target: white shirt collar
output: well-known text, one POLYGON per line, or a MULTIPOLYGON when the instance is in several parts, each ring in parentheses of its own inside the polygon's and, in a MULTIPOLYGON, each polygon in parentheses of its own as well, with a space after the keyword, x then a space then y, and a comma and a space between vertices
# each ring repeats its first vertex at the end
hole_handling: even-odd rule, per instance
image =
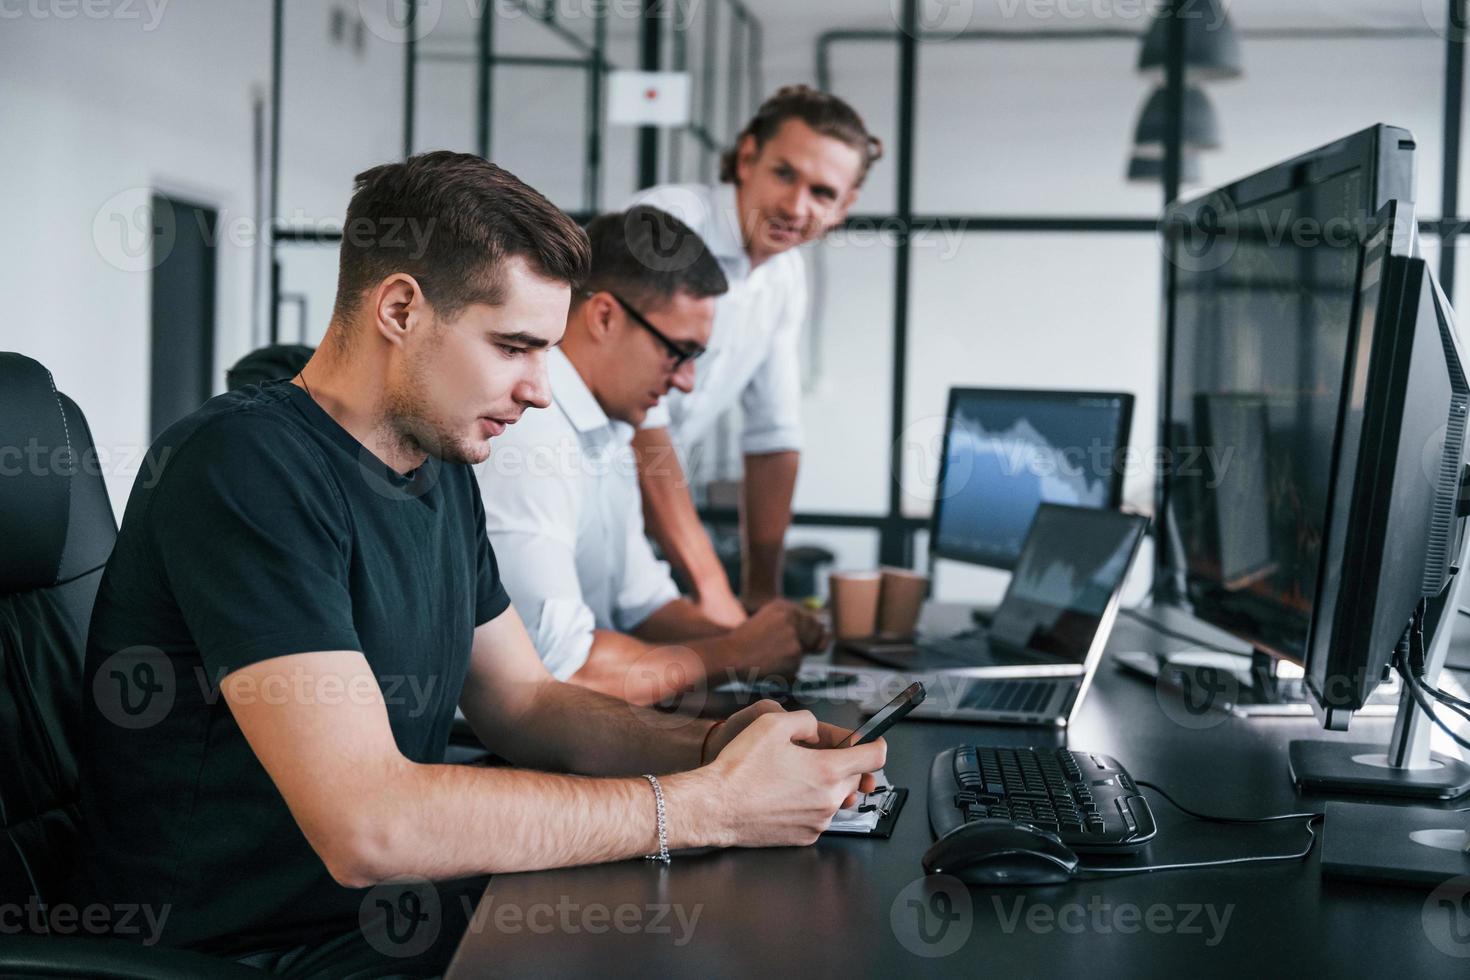
POLYGON ((634 429, 625 423, 612 420, 604 411, 574 365, 559 346, 548 352, 548 375, 554 403, 578 433, 585 436, 600 434, 630 440, 634 429))
POLYGON ((732 183, 720 183, 712 186, 711 201, 713 213, 705 235, 706 244, 713 254, 729 267, 733 266, 740 278, 748 276, 751 270, 749 257, 744 246, 737 200, 737 187, 732 183))

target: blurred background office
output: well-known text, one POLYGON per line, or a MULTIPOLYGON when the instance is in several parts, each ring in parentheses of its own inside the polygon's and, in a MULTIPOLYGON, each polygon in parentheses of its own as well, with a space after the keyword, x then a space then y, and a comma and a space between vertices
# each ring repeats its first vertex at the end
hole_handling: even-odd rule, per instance
MULTIPOLYGON (((1164 166, 1161 58, 1146 39, 1164 0, 884 0, 289 0, 0 0, 0 133, 4 133, 0 258, 7 298, 0 347, 39 358, 91 419, 117 514, 154 434, 225 386, 226 368, 266 342, 317 344, 335 292, 336 240, 355 172, 409 152, 443 148, 486 153, 578 217, 623 206, 637 188, 661 181, 714 181, 718 155, 769 91, 789 81, 820 85, 850 101, 888 145, 846 227, 805 252, 814 287, 804 357, 806 439, 789 543, 822 545, 844 566, 924 565, 947 393, 952 386, 1080 388, 1135 394, 1125 505, 1153 509, 1163 274, 1157 219, 1169 194, 1221 183, 1381 121, 1410 129, 1417 142, 1417 207, 1424 253, 1460 309, 1467 295, 1443 236, 1455 234, 1459 134, 1462 73, 1447 2, 1439 0, 1223 0, 1189 4, 1211 28, 1189 45, 1178 169, 1164 166), (689 120, 657 129, 618 121, 630 69, 687 72, 689 120)), ((697 496, 714 523, 730 522, 728 483, 739 478, 738 426, 731 421, 692 457, 697 496)), ((994 598, 1003 573, 943 562, 935 578, 939 597, 994 598)))

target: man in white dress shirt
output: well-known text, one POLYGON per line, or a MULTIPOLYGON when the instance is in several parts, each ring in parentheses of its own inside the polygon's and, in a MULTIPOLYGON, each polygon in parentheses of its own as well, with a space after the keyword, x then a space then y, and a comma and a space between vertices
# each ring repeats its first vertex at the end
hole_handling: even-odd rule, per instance
POLYGON ((647 419, 634 440, 648 528, 664 553, 686 577, 702 610, 715 622, 732 626, 781 593, 782 560, 801 448, 799 341, 807 310, 807 276, 796 246, 821 238, 844 220, 872 163, 881 155, 881 142, 869 134, 857 113, 839 98, 802 85, 784 86, 763 104, 722 161, 719 186, 668 185, 640 193, 635 200, 674 214, 692 227, 710 247, 731 285, 718 302, 708 355, 700 364, 701 382, 694 391, 675 391, 647 419), (742 596, 737 599, 696 512, 677 453, 687 453, 737 401, 743 414, 742 596))
POLYGON ((550 673, 555 677, 639 703, 654 703, 707 677, 711 683, 751 673, 793 673, 803 654, 825 645, 824 627, 812 616, 789 603, 773 603, 733 630, 716 623, 678 592, 666 564, 657 560, 645 536, 635 460, 630 444, 634 428, 671 388, 687 393, 695 387, 695 362, 708 342, 716 298, 728 287, 719 265, 691 229, 655 208, 640 207, 597 218, 587 229, 592 248, 592 273, 584 289, 574 293, 562 347, 549 352, 547 369, 553 404, 545 411, 529 412, 496 440, 496 450, 478 472, 486 513, 486 524, 509 593, 550 673), (668 264, 657 250, 661 243, 677 246, 681 261, 668 264))

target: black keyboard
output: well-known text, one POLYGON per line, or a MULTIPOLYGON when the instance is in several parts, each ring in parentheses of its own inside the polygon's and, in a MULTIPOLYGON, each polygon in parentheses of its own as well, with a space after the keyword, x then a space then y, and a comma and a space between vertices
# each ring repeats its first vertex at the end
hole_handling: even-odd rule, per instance
POLYGON ((1064 843, 1079 853, 1124 853, 1138 849, 1156 835, 1157 827, 1147 800, 1140 794, 1130 774, 1110 756, 1067 749, 960 746, 937 754, 932 765, 928 785, 930 827, 938 837, 972 820, 1007 819, 1057 833, 1064 843))

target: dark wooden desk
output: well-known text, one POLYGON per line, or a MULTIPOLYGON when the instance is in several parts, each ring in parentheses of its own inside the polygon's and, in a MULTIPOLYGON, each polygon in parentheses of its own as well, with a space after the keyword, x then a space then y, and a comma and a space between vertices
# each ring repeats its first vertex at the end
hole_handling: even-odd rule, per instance
MULTIPOLYGON (((891 840, 824 838, 811 848, 714 852, 677 858, 666 868, 640 862, 494 877, 451 967, 450 976, 622 977, 933 976, 976 977, 1265 977, 1304 976, 1414 978, 1470 976, 1470 933, 1450 956, 1430 943, 1425 928, 1429 890, 1349 883, 1321 878, 1316 849, 1307 861, 1146 875, 1033 889, 937 889, 923 878, 919 858, 931 842, 924 789, 932 755, 956 743, 1059 744, 1058 734, 1040 730, 913 721, 890 731, 887 775, 912 793, 891 840)), ((1105 663, 1066 743, 1113 754, 1138 777, 1157 782, 1183 803, 1208 813, 1249 815, 1321 808, 1322 800, 1296 794, 1287 774, 1286 742, 1322 734, 1313 720, 1213 718, 1214 725, 1180 724, 1163 707, 1154 687, 1105 663)), ((1236 827, 1190 822, 1151 794, 1162 831, 1141 857, 1152 863, 1298 851, 1308 839, 1299 823, 1236 827)), ((1169 648, 1137 624, 1121 617, 1110 649, 1169 648)), ((1387 720, 1358 720, 1352 739, 1387 740, 1387 720)), ((829 721, 856 724, 851 706, 821 702, 812 708, 829 721)))

